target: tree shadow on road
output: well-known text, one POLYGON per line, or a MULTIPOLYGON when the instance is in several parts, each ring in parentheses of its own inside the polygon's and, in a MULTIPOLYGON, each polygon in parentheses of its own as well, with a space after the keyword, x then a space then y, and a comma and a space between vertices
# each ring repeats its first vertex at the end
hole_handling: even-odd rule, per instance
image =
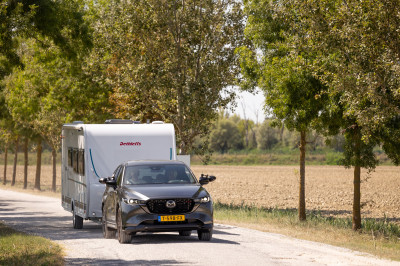
POLYGON ((113 266, 122 265, 177 265, 181 264, 186 265, 192 264, 189 262, 185 262, 174 260, 135 260, 131 261, 119 260, 111 260, 93 259, 71 258, 67 258, 65 261, 65 265, 109 265, 113 266))
MULTIPOLYGON (((191 236, 179 236, 177 232, 175 233, 140 233, 134 236, 132 241, 135 245, 146 244, 157 244, 180 243, 189 243, 187 242, 196 243, 206 243, 198 240, 197 233, 194 229, 191 236)), ((239 245, 238 242, 222 239, 214 236, 213 237, 209 243, 228 244, 239 245)))
MULTIPOLYGON (((48 216, 48 213, 34 212, 36 213, 25 213, 21 216, 3 217, 2 218, 7 224, 16 229, 22 231, 32 234, 43 236, 52 240, 65 240, 88 239, 103 239, 102 229, 100 224, 93 222, 84 222, 84 226, 83 229, 72 229, 72 216, 48 216)), ((192 236, 188 237, 179 236, 178 232, 174 233, 139 233, 133 237, 133 242, 136 244, 155 244, 176 243, 199 242, 196 231, 193 231, 192 236)), ((214 235, 210 243, 235 244, 235 245, 239 244, 238 242, 226 240, 215 236, 216 235, 231 234, 219 230, 215 230, 214 235)))

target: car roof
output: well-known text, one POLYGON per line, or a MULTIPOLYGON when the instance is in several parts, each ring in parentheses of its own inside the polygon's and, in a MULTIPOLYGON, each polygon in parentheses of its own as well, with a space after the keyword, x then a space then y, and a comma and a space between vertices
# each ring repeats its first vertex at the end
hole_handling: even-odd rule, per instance
POLYGON ((186 165, 183 162, 175 160, 136 160, 132 161, 128 161, 126 162, 126 166, 143 165, 174 165, 179 164, 186 165))

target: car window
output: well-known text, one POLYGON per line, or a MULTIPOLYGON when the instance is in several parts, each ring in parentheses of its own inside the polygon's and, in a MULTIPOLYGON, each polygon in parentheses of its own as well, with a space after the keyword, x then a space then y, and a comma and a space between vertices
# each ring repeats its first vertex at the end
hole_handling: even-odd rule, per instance
POLYGON ((121 165, 119 165, 114 172, 112 176, 115 178, 117 178, 118 175, 121 168, 121 165))
POLYGON ((117 185, 121 185, 123 173, 124 167, 122 166, 120 166, 119 171, 117 174, 116 178, 117 184, 117 185))
POLYGON ((125 169, 124 184, 129 185, 157 184, 186 184, 197 183, 193 175, 189 169, 185 165, 179 164, 169 164, 167 165, 141 165, 127 166, 125 169))

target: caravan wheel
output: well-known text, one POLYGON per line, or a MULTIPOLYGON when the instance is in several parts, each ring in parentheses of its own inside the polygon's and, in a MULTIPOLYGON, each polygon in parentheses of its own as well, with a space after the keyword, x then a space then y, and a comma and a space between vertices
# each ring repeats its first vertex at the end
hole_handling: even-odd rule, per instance
POLYGON ((83 218, 79 216, 75 213, 75 209, 73 205, 73 228, 76 229, 82 229, 83 227, 83 218))

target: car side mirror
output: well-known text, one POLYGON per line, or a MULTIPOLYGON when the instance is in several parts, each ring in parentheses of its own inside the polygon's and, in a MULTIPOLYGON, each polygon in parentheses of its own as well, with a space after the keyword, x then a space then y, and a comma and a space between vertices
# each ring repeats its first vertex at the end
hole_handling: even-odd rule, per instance
POLYGON ((99 183, 104 184, 106 184, 106 182, 108 178, 106 177, 101 178, 99 179, 99 183))
POLYGON ((199 181, 199 182, 201 185, 205 185, 208 184, 208 183, 216 180, 216 177, 214 176, 210 176, 202 174, 201 175, 199 181))
POLYGON ((111 186, 116 187, 117 183, 117 181, 115 179, 111 178, 110 178, 106 180, 105 183, 107 186, 111 186))
POLYGON ((117 184, 116 180, 112 177, 103 177, 105 178, 100 178, 99 181, 100 183, 105 184, 108 186, 114 186, 114 188, 117 184))

